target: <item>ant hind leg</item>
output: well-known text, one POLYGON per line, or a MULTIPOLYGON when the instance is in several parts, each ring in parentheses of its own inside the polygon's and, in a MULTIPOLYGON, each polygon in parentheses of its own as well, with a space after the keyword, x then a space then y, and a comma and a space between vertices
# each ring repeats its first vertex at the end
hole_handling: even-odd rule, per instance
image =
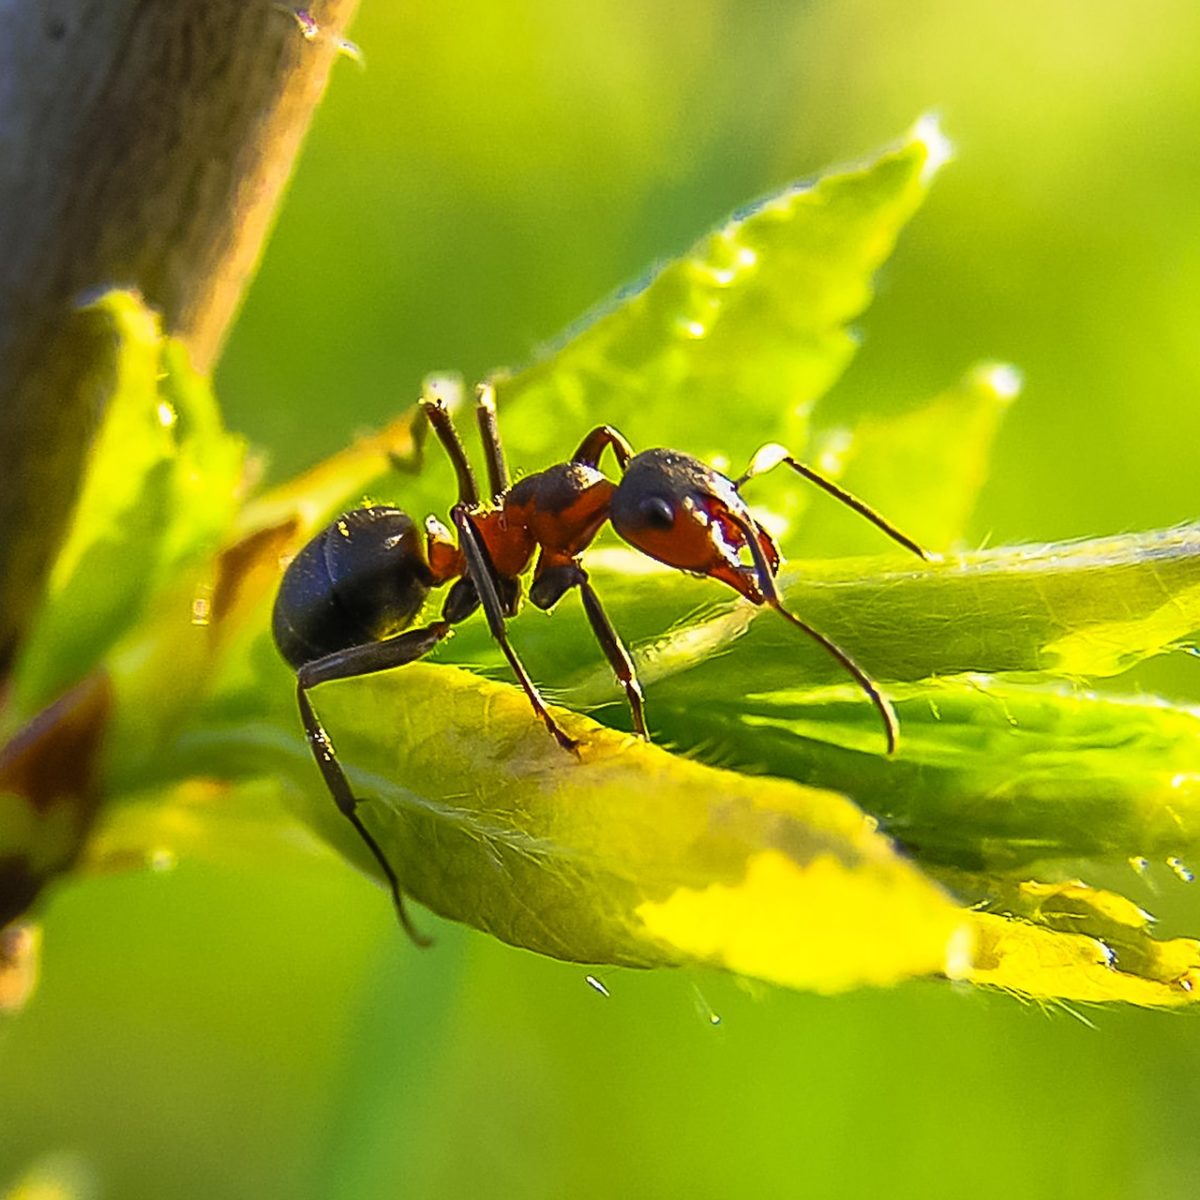
POLYGON ((576 560, 548 565, 540 561, 529 598, 535 606, 548 611, 572 588, 579 587, 584 610, 595 637, 626 696, 635 731, 644 740, 649 741, 650 737, 645 719, 644 697, 631 654, 604 610, 585 570, 576 560))
POLYGON ((332 742, 315 711, 308 695, 309 690, 321 683, 371 674, 415 661, 427 654, 452 631, 450 621, 439 621, 421 629, 407 632, 381 642, 364 644, 333 653, 302 667, 297 674, 297 702, 309 746, 326 786, 339 810, 352 825, 383 873, 390 890, 399 921, 411 939, 419 946, 430 946, 430 940, 416 929, 407 912, 400 882, 384 851, 357 813, 359 802, 339 762, 332 742))
POLYGON ((635 731, 640 738, 649 742, 650 737, 646 723, 643 694, 632 657, 601 605, 598 597, 585 574, 579 585, 584 609, 595 636, 626 695, 635 731))

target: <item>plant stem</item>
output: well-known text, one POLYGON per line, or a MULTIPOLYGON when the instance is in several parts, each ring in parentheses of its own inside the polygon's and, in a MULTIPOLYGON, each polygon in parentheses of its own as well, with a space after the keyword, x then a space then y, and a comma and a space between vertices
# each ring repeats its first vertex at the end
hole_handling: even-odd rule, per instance
POLYGON ((0 302, 0 672, 10 658, 34 609, 73 505, 80 469, 105 402, 105 348, 75 313, 80 296, 113 285, 135 286, 163 314, 166 331, 184 338, 200 371, 210 370, 258 260, 273 214, 358 0, 317 0, 307 9, 316 31, 308 38, 296 13, 270 0, 84 0, 0 0, 0 302))

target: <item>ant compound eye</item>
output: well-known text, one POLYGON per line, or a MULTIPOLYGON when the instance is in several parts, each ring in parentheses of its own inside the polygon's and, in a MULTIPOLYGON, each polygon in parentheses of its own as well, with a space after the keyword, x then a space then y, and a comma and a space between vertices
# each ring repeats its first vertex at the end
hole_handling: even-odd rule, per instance
POLYGON ((665 530, 673 527, 676 515, 675 508, 669 500, 662 496, 646 496, 639 502, 639 511, 647 527, 655 529, 665 530))

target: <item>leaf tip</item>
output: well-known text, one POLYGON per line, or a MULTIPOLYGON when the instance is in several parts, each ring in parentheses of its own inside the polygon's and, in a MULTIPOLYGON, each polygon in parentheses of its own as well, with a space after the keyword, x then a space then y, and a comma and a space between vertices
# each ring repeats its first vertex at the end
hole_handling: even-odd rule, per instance
POLYGON ((1007 403, 1018 398, 1023 388, 1024 380, 1022 372, 1012 364, 1000 362, 986 362, 976 367, 971 374, 971 381, 977 389, 990 393, 995 400, 1007 403))
POLYGON ((157 346, 162 338, 161 323, 157 312, 148 306, 140 291, 134 286, 116 286, 109 284, 82 290, 74 298, 74 310, 85 316, 100 316, 120 338, 147 346, 157 346))
POLYGON ((921 174, 921 183, 928 184, 943 166, 954 158, 954 145, 942 130, 940 119, 937 113, 929 112, 922 115, 914 125, 912 133, 913 141, 923 146, 926 155, 921 174))

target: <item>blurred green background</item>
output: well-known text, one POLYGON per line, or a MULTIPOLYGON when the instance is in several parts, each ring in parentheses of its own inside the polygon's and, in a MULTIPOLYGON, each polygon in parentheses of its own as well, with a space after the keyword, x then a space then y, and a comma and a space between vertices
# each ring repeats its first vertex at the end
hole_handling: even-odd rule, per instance
MULTIPOLYGON (((453 367, 469 377, 521 359, 602 297, 757 194, 888 142, 925 110, 937 110, 958 151, 882 276, 860 351, 826 412, 896 411, 938 392, 981 357, 1015 362, 1027 383, 1002 435, 974 532, 978 545, 1133 530, 1195 517, 1193 454, 1200 436, 1200 8, 1189 0, 928 3, 558 0, 419 6, 366 1, 355 30, 368 70, 341 63, 217 380, 230 422, 269 455, 269 477, 284 478, 411 403, 427 370, 453 367)), ((930 1196, 1191 1196, 1200 1163, 1197 1035, 1188 1016, 1108 1010, 1075 1015, 933 984, 831 999, 747 989, 722 976, 605 972, 606 999, 574 968, 521 953, 422 914, 439 945, 421 954, 397 935, 385 897, 334 858, 295 852, 222 869, 185 862, 171 874, 106 878, 62 887, 48 904, 43 987, 23 1019, 0 1030, 0 1182, 51 1154, 71 1154, 104 1198, 152 1198, 930 1196)), ((1166 870, 1150 880, 1174 929, 1200 929, 1200 902, 1166 870)), ((1129 684, 1195 698, 1198 666, 1184 658, 1148 666, 1129 684)))

